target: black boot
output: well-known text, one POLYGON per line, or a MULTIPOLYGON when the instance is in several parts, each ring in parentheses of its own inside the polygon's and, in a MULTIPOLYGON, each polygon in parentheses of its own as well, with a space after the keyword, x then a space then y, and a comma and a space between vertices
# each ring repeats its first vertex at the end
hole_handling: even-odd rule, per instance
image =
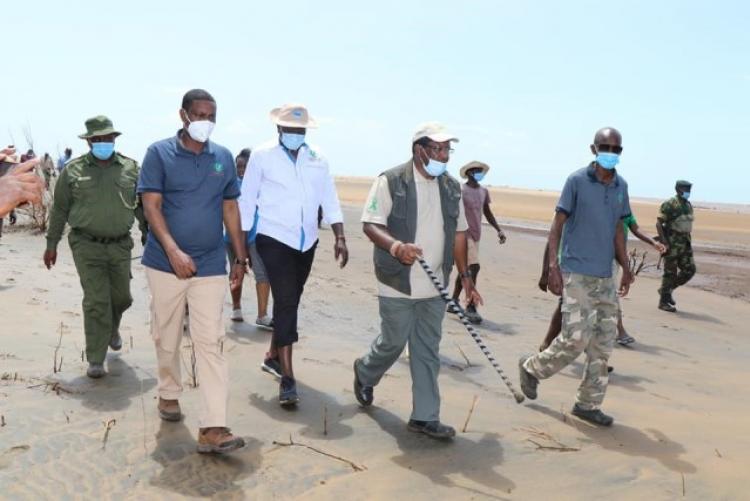
POLYGON ((675 300, 674 300, 671 292, 665 295, 666 302, 667 302, 673 306, 676 306, 676 304, 675 300))
POLYGON ((658 308, 664 311, 671 312, 676 312, 676 308, 669 302, 669 298, 670 294, 666 294, 662 293, 660 297, 658 308))

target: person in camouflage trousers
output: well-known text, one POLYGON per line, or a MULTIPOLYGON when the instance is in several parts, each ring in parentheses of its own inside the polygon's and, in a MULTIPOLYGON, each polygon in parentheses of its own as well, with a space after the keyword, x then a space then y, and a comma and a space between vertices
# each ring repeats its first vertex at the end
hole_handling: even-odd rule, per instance
POLYGON ((56 262, 58 245, 67 222, 71 228, 68 239, 83 291, 84 328, 86 340, 86 354, 89 364, 87 375, 95 379, 105 375, 103 363, 109 346, 117 352, 123 345, 119 329, 122 316, 132 303, 130 290, 131 268, 131 251, 134 244, 129 232, 137 216, 143 236, 147 229, 142 209, 136 196, 135 187, 139 172, 138 162, 114 151, 114 140, 121 133, 114 129, 111 120, 104 116, 97 116, 86 121, 87 132, 78 137, 87 141, 91 149, 88 153, 69 162, 60 174, 55 190, 47 237, 47 247, 43 257, 44 264, 49 270, 56 262))
POLYGON ((612 351, 617 332, 618 293, 624 297, 628 292, 632 279, 627 257, 623 220, 631 216, 627 183, 615 169, 623 149, 621 135, 615 128, 603 128, 596 133, 591 149, 597 159, 569 176, 560 195, 548 240, 548 291, 561 297, 562 326, 560 335, 544 350, 534 355, 522 356, 519 361, 519 375, 522 392, 530 399, 536 399, 539 382, 554 375, 572 362, 585 351, 586 357, 583 376, 571 414, 600 426, 610 426, 614 420, 600 410, 608 384, 608 360, 612 351), (623 269, 619 292, 612 272, 612 262, 615 257, 623 269))
POLYGON ((665 202, 661 205, 656 227, 661 241, 667 246, 667 252, 664 256, 664 269, 661 286, 659 290, 660 298, 658 308, 670 312, 676 312, 676 304, 672 295, 673 290, 685 284, 693 277, 696 272, 691 243, 691 234, 694 217, 692 205, 689 200, 692 184, 684 180, 678 180, 675 185, 676 195, 665 202))

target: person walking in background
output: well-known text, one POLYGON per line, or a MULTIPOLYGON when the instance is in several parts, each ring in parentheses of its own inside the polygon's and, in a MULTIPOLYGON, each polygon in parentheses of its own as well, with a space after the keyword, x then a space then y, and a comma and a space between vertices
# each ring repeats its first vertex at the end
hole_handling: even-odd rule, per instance
POLYGON ((675 187, 676 195, 661 204, 656 227, 661 242, 665 243, 668 251, 664 257, 664 268, 661 286, 659 290, 660 298, 658 308, 665 311, 676 312, 676 304, 671 292, 678 287, 684 285, 695 275, 696 271, 691 242, 691 235, 694 217, 692 205, 689 201, 692 184, 684 180, 677 180, 675 187))
MULTIPOLYGON (((66 165, 72 157, 72 149, 68 147, 65 148, 63 156, 59 157, 57 163, 57 168, 58 172, 62 172, 66 165)), ((59 149, 58 152, 59 155, 59 149)))
MULTIPOLYGON (((462 189, 462 199, 468 224, 467 237, 467 255, 469 270, 475 287, 480 269, 479 256, 479 244, 482 228, 482 215, 484 215, 490 225, 496 230, 499 243, 504 245, 506 237, 496 220, 490 206, 491 202, 488 190, 480 184, 490 167, 485 163, 474 161, 463 166, 460 170, 460 176, 467 180, 462 189)), ((476 310, 476 304, 470 303, 467 307, 465 313, 470 322, 477 324, 482 323, 482 318, 476 310)), ((453 298, 457 304, 462 288, 462 278, 457 275, 454 287, 453 298)), ((452 304, 447 311, 453 313, 457 312, 452 304)))
MULTIPOLYGON (((258 215, 256 210, 252 227, 246 234, 246 251, 249 259, 249 263, 254 275, 256 283, 257 309, 257 315, 255 325, 264 329, 273 330, 273 320, 267 313, 270 291, 270 285, 265 268, 256 247, 255 242, 258 215)), ((231 290, 231 294, 233 306, 231 320, 237 322, 243 322, 244 320, 241 303, 242 292, 243 288, 241 282, 238 287, 231 290)), ((251 153, 250 148, 244 148, 235 159, 239 185, 241 185, 251 153)), ((224 237, 228 259, 230 263, 235 261, 236 257, 227 232, 224 237)))

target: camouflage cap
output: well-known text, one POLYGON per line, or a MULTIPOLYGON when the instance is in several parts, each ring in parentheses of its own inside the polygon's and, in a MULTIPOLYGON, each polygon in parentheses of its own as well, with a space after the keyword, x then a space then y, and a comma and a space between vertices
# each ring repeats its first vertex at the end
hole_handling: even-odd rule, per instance
POLYGON ((686 187, 690 188, 692 185, 693 184, 686 180, 677 180, 675 186, 675 188, 682 187, 686 187))
POLYGON ((112 121, 105 116, 101 115, 87 119, 85 125, 87 130, 86 133, 77 136, 82 139, 87 139, 98 136, 104 136, 113 134, 118 136, 122 133, 114 129, 112 121))

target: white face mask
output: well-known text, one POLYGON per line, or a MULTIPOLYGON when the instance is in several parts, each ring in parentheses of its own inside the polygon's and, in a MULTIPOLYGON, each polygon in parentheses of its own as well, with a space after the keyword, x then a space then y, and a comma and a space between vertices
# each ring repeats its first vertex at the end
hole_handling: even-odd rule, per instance
POLYGON ((216 124, 208 120, 190 121, 186 113, 186 117, 189 122, 187 129, 187 131, 191 138, 197 142, 204 143, 208 140, 216 124))

